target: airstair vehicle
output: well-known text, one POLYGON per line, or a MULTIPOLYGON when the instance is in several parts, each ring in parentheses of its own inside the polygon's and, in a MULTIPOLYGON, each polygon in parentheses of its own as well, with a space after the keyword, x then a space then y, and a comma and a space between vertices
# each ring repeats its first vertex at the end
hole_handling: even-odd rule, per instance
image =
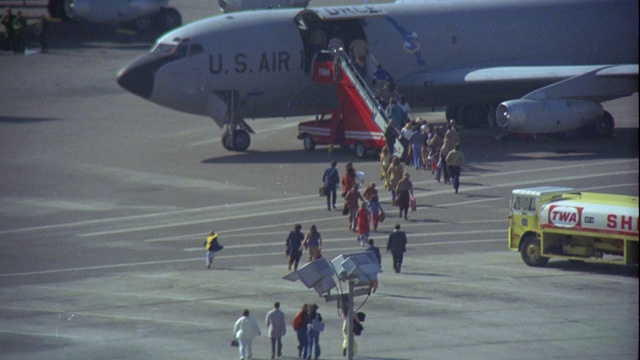
MULTIPOLYGON (((389 120, 385 112, 347 54, 342 50, 336 51, 324 51, 318 54, 313 65, 313 78, 315 82, 331 85, 337 85, 337 94, 339 102, 339 107, 319 116, 315 120, 299 123, 298 128, 298 139, 302 139, 304 148, 308 151, 313 151, 317 145, 337 145, 344 148, 353 146, 358 157, 362 158, 370 151, 378 151, 386 145, 384 133, 389 120)), ((394 153, 402 154, 402 146, 396 141, 394 153)))

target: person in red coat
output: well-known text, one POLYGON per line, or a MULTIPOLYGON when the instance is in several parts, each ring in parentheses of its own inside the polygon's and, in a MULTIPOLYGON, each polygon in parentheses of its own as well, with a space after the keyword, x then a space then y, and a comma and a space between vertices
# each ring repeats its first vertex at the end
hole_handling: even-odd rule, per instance
POLYGON ((370 219, 368 210, 365 202, 363 202, 357 212, 357 223, 358 235, 357 239, 360 243, 361 247, 364 247, 367 242, 369 236, 370 228, 370 219))

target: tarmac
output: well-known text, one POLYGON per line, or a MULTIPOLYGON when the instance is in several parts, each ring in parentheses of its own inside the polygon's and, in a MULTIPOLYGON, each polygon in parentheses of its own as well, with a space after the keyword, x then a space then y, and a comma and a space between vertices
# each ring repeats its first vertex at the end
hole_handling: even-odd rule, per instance
MULTIPOLYGON (((248 308, 262 326, 262 336, 254 341, 254 360, 271 358, 263 319, 275 301, 280 301, 289 324, 303 303, 317 303, 327 325, 321 336, 322 359, 342 359, 342 324, 335 302, 327 302, 301 283, 282 279, 287 273, 284 238, 296 223, 319 225, 326 259, 361 250, 341 213, 327 210, 325 200, 316 194, 321 175, 332 159, 338 160, 341 175, 348 160, 366 174, 367 183, 378 182, 379 164, 375 158, 359 159, 351 152, 320 148, 308 153, 296 138, 298 118, 251 121, 255 133, 248 153, 226 152, 220 143, 221 132, 210 119, 179 113, 141 100, 119 88, 114 79, 118 70, 152 45, 152 37, 65 24, 50 53, 21 56, 0 52, 0 251, 0 356, 3 360, 112 359, 239 359, 236 349, 231 347, 232 327, 242 310, 248 308), (216 256, 212 270, 206 270, 203 241, 211 229, 218 231, 224 250, 216 256)), ((460 193, 434 180, 430 171, 410 169, 419 206, 405 222, 390 205, 390 194, 379 187, 387 219, 372 236, 383 251, 383 271, 377 293, 356 298, 357 308, 367 314, 355 359, 388 360, 456 359, 638 359, 638 267, 552 260, 545 268, 528 268, 518 254, 507 249, 508 201, 512 189, 545 185, 571 186, 577 189, 638 196, 638 99, 636 95, 603 104, 617 120, 613 139, 561 141, 553 137, 499 142, 490 129, 460 131, 468 164, 463 168, 460 193), (396 222, 408 233, 409 245, 402 274, 391 272, 391 258, 383 249, 396 222)), ((176 0, 171 3, 182 12, 185 22, 194 21, 216 6, 207 0, 176 0)), ((290 326, 284 340, 284 359, 297 359, 295 336, 290 326)))

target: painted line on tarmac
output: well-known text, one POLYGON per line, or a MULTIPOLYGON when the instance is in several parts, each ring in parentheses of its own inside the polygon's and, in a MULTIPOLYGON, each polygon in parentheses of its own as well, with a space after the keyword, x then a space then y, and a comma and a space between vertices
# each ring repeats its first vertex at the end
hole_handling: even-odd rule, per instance
MULTIPOLYGON (((406 234, 409 239, 415 238, 439 237, 444 237, 454 235, 466 235, 470 234, 474 235, 479 234, 502 233, 505 234, 505 238, 506 240, 507 230, 505 229, 498 229, 496 230, 485 230, 477 231, 479 230, 452 232, 444 232, 420 234, 406 234)), ((284 242, 270 242, 270 243, 231 245, 225 245, 225 249, 255 248, 257 246, 265 247, 268 246, 283 246, 284 242)), ((351 241, 356 242, 356 236, 350 237, 332 238, 327 240, 323 239, 323 243, 345 243, 351 241)), ((202 246, 198 247, 188 248, 181 249, 186 252, 204 251, 202 246)), ((450 244, 457 243, 454 241, 443 241, 445 242, 435 243, 431 242, 425 244, 429 246, 436 244, 450 244)), ((409 243, 409 247, 422 245, 422 243, 409 243)), ((369 238, 378 237, 370 234, 369 238)), ((471 241, 462 240, 463 243, 467 243, 471 241)), ((381 234, 386 238, 385 234, 381 234)))
MULTIPOLYGON (((94 266, 70 268, 36 271, 0 274, 0 278, 4 278, 37 275, 43 275, 70 272, 91 271, 109 269, 134 267, 156 265, 185 263, 204 260, 204 255, 196 258, 165 260, 131 263, 94 266)), ((419 247, 428 246, 452 244, 463 244, 485 242, 504 242, 504 239, 489 239, 487 240, 450 241, 433 243, 415 244, 411 244, 411 246, 419 247)), ((237 255, 218 255, 214 258, 222 259, 254 258, 257 254, 241 254, 237 255)), ((283 252, 279 252, 261 253, 260 256, 282 256, 283 252)), ((355 247, 352 249, 363 249, 360 247, 355 247)), ((201 247, 197 250, 204 252, 201 247)))
MULTIPOLYGON (((305 195, 288 198, 282 198, 242 203, 217 205, 192 209, 186 209, 157 213, 100 219, 68 223, 48 225, 0 231, 0 234, 5 234, 72 227, 79 227, 100 224, 107 224, 122 221, 144 220, 175 215, 185 215, 227 209, 231 207, 240 209, 249 207, 254 208, 258 205, 273 204, 283 204, 287 202, 313 199, 319 197, 315 195, 305 195)), ((291 209, 287 211, 265 212, 260 212, 232 217, 172 223, 167 223, 160 225, 140 227, 84 234, 77 235, 83 237, 97 236, 129 232, 144 231, 179 226, 194 225, 206 223, 214 223, 233 219, 264 216, 293 212, 298 212, 302 210, 316 210, 324 208, 324 204, 300 209, 291 209)), ((533 180, 529 179, 521 181, 483 186, 461 187, 462 194, 469 191, 493 189, 508 187, 520 187, 535 184, 601 177, 611 177, 617 175, 637 174, 638 170, 623 171, 553 178, 546 178, 539 180, 533 180)), ((614 161, 599 162, 590 164, 581 164, 513 171, 464 177, 462 179, 484 179, 498 176, 502 177, 515 174, 521 174, 535 172, 542 172, 551 173, 556 170, 565 170, 573 168, 583 168, 587 166, 597 169, 601 165, 608 165, 626 163, 638 164, 636 160, 620 160, 614 161)), ((422 194, 417 192, 416 198, 420 198, 451 193, 451 187, 422 194)), ((413 184, 433 184, 433 180, 424 180, 413 184)), ((502 198, 471 200, 475 202, 498 200, 502 198)))
MULTIPOLYGON (((248 230, 255 230, 271 228, 281 228, 289 224, 271 224, 267 225, 255 226, 243 228, 243 233, 237 233, 241 230, 225 231, 218 234, 225 239, 255 237, 262 237, 270 235, 280 235, 285 240, 289 230, 284 231, 280 230, 276 231, 247 233, 248 230)), ((501 223, 508 224, 508 219, 503 219, 489 220, 483 221, 479 220, 451 222, 443 222, 423 224, 418 224, 408 223, 403 225, 403 229, 411 228, 417 226, 441 226, 464 225, 476 224, 501 223)), ((196 233, 159 238, 146 239, 142 241, 146 243, 167 242, 180 242, 188 240, 204 240, 208 233, 196 233)), ((330 233, 336 231, 345 231, 344 227, 334 227, 332 228, 323 228, 321 233, 330 233)), ((380 235, 376 237, 386 236, 391 232, 371 232, 369 237, 380 235)), ((291 222, 291 225, 304 222, 291 222)), ((279 241, 278 245, 284 244, 279 241)), ((259 245, 265 245, 263 242, 259 245)), ((318 220, 315 224, 320 223, 318 220)))

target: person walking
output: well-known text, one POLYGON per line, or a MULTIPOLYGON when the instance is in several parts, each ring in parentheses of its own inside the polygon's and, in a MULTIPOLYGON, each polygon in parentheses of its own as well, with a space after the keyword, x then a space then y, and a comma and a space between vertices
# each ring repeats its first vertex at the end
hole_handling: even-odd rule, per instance
MULTIPOLYGON (((378 266, 379 264, 380 269, 382 269, 380 249, 374 245, 374 239, 369 239, 368 242, 368 247, 364 250, 373 252, 377 260, 378 266)), ((378 287, 378 283, 377 274, 373 274, 374 278, 372 281, 372 292, 374 293, 376 292, 378 287)))
POLYGON ((357 173, 351 162, 348 162, 345 168, 345 172, 343 176, 341 181, 342 187, 342 192, 341 194, 344 198, 349 190, 350 191, 353 185, 356 185, 356 179, 357 173))
MULTIPOLYGON (((389 157, 393 155, 395 151, 395 143, 398 138, 400 134, 396 127, 394 119, 390 119, 384 133, 385 142, 388 149, 388 155, 389 157)), ((381 160, 384 167, 384 160, 381 160)), ((386 166, 383 172, 386 173, 386 166)), ((388 161, 386 165, 388 167, 389 163, 388 161)))
POLYGON ((289 256, 288 263, 288 269, 289 271, 293 268, 296 272, 302 255, 302 243, 304 240, 304 235, 301 231, 302 225, 300 224, 295 224, 294 229, 289 234, 286 241, 285 248, 285 254, 289 256))
POLYGON ((21 11, 18 11, 15 18, 13 26, 15 33, 15 52, 25 54, 26 50, 26 33, 28 24, 26 18, 23 16, 21 11))
POLYGON ((7 41, 5 45, 5 51, 16 51, 17 47, 16 34, 14 25, 15 23, 16 16, 12 13, 12 9, 10 7, 6 9, 6 14, 2 18, 1 22, 5 29, 7 41))
POLYGON ((340 182, 339 172, 336 168, 337 163, 334 159, 331 163, 330 168, 326 169, 323 175, 322 179, 325 190, 327 205, 328 210, 331 211, 331 205, 335 211, 336 208, 337 186, 340 182))
POLYGON ((304 239, 301 248, 303 247, 307 249, 309 254, 308 257, 308 263, 318 258, 321 253, 322 247, 322 238, 321 234, 317 230, 316 224, 313 224, 304 239))
POLYGON ((381 149, 380 158, 381 171, 381 175, 380 179, 384 181, 385 186, 387 182, 387 170, 390 163, 391 157, 391 153, 387 144, 381 149))
POLYGON ((406 252, 407 238, 406 233, 400 230, 401 227, 400 224, 396 224, 394 231, 389 235, 386 251, 392 253, 394 271, 400 274, 403 261, 404 253, 406 252))
POLYGON ((319 342, 320 336, 320 332, 324 331, 324 326, 323 319, 320 313, 318 313, 318 305, 314 304, 308 307, 307 328, 307 346, 305 351, 304 358, 308 360, 314 359, 318 359, 321 353, 321 350, 319 342))
MULTIPOLYGON (((435 128, 432 124, 429 124, 428 129, 429 133, 428 144, 428 157, 431 167, 431 173, 434 174, 436 170, 436 166, 440 159, 439 154, 441 148, 443 144, 442 140, 439 135, 435 128)), ((439 175, 438 180, 439 182, 439 175)))
POLYGON ((454 149, 447 155, 446 161, 449 167, 449 170, 453 185, 455 193, 457 194, 459 189, 460 184, 460 180, 461 168, 465 163, 465 158, 464 153, 460 149, 460 144, 456 144, 454 149))
POLYGON ((409 139, 411 146, 412 156, 413 160, 413 164, 416 170, 421 169, 422 167, 422 149, 424 141, 424 135, 420 129, 419 124, 414 125, 414 130, 409 139))
POLYGON ((208 236, 204 243, 205 249, 207 250, 206 259, 206 268, 210 270, 216 252, 220 251, 224 248, 219 243, 218 239, 218 235, 213 231, 211 231, 208 236))
POLYGON ((377 195, 374 195, 371 199, 367 204, 367 206, 371 216, 371 223, 374 232, 377 231, 378 225, 383 219, 384 211, 380 203, 377 195))
POLYGON ((359 208, 359 201, 365 201, 364 197, 360 193, 357 185, 353 185, 351 189, 345 196, 345 204, 348 210, 349 218, 349 229, 353 231, 357 231, 358 224, 357 220, 357 212, 359 208))
POLYGON ((44 13, 39 14, 39 21, 37 24, 36 34, 37 33, 41 49, 41 53, 47 53, 49 46, 49 21, 44 13))
POLYGON ((304 304, 301 310, 296 314, 292 323, 292 327, 296 332, 298 343, 298 357, 302 357, 306 352, 307 342, 307 329, 308 305, 304 304))
POLYGON ((392 158, 391 163, 387 171, 388 177, 388 185, 391 192, 392 198, 392 203, 394 203, 396 199, 396 190, 398 183, 402 178, 404 171, 403 166, 400 161, 398 157, 394 155, 392 158))
POLYGON ((360 207, 357 211, 357 224, 358 234, 357 239, 361 247, 364 247, 368 239, 370 230, 370 220, 369 211, 367 208, 367 202, 362 202, 360 207))
POLYGON ((408 221, 408 210, 413 197, 413 186, 410 180, 410 175, 408 172, 404 172, 402 179, 398 183, 396 189, 397 197, 398 201, 397 201, 399 209, 399 218, 402 218, 404 212, 404 219, 408 221))
POLYGON ((253 357, 252 347, 253 339, 256 337, 261 335, 260 328, 257 322, 250 314, 249 309, 243 310, 242 315, 236 322, 233 329, 233 334, 238 341, 240 358, 242 360, 246 360, 253 357))
POLYGON ((280 302, 275 302, 272 310, 267 313, 265 320, 266 325, 268 329, 268 335, 270 339, 271 345, 271 359, 274 359, 276 355, 281 358, 282 354, 282 338, 286 333, 286 324, 285 317, 284 313, 280 309, 280 302))
MULTIPOLYGON (((447 184, 450 182, 450 178, 449 169, 446 160, 447 155, 454 149, 455 144, 451 143, 450 141, 445 139, 441 148, 440 153, 440 159, 438 165, 444 177, 444 183, 447 184)), ((440 182, 439 171, 436 176, 438 182, 440 182)))

